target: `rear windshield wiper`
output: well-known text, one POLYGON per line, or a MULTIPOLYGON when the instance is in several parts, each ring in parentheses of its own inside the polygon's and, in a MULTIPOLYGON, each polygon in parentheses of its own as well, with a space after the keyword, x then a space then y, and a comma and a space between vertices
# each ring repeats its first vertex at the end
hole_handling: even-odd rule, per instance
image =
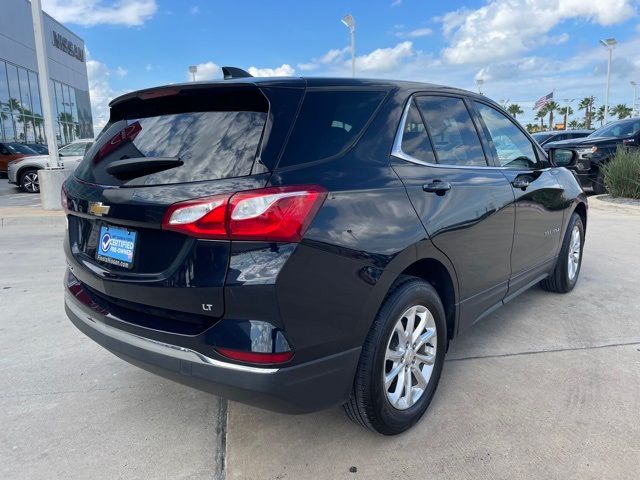
POLYGON ((133 158, 128 158, 112 161, 106 168, 106 172, 115 177, 121 180, 128 180, 170 169, 181 166, 184 162, 179 157, 137 157, 133 158))

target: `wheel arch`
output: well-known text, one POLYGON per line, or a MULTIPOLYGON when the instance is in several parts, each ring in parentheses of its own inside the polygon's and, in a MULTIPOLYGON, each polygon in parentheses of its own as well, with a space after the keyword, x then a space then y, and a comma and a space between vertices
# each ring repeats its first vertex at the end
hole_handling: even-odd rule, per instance
POLYGON ((453 266, 447 257, 432 244, 430 240, 426 239, 399 254, 385 270, 378 281, 363 312, 362 320, 364 324, 359 330, 364 340, 376 315, 379 311, 385 299, 396 283, 407 276, 413 276, 428 282, 435 288, 443 303, 447 322, 448 338, 452 339, 457 335, 459 320, 459 310, 458 306, 459 298, 457 277, 453 266))
POLYGON ((431 284, 438 294, 442 302, 445 312, 447 327, 447 337, 449 340, 453 338, 457 331, 457 316, 456 289, 454 286, 454 279, 445 265, 440 261, 434 258, 422 258, 408 266, 398 277, 411 276, 419 278, 431 284))
POLYGON ((578 202, 574 209, 574 212, 578 214, 580 217, 583 224, 584 231, 586 232, 587 224, 587 207, 585 202, 579 201, 581 202, 578 202))

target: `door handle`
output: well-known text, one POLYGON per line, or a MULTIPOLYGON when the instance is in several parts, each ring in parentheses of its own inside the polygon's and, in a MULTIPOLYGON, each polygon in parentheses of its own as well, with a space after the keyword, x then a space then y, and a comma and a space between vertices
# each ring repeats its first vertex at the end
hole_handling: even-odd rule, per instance
POLYGON ((439 195, 443 195, 452 188, 451 184, 449 182, 445 182, 438 180, 428 183, 422 186, 424 192, 435 193, 439 195))
POLYGON ((525 190, 530 184, 529 180, 522 178, 517 178, 512 181, 512 186, 515 188, 519 188, 523 190, 525 190))

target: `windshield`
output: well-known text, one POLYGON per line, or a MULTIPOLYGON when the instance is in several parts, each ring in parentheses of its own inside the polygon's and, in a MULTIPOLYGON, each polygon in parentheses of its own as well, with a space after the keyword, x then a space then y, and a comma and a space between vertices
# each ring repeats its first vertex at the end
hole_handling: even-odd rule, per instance
POLYGON ((34 155, 38 153, 24 144, 12 143, 7 143, 9 144, 5 144, 5 145, 11 154, 19 154, 34 155))
POLYGON ((589 137, 617 137, 632 136, 636 132, 640 130, 640 119, 634 119, 621 122, 616 122, 604 126, 598 129, 589 135, 589 137))

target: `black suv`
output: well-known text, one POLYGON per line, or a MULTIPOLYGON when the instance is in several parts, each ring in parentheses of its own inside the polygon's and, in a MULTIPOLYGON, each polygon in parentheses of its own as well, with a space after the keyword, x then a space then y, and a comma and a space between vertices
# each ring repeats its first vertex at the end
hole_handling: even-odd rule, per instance
MULTIPOLYGON (((351 419, 383 434, 398 434, 420 419, 435 393, 449 341, 501 305, 535 284, 556 292, 569 292, 578 280, 587 218, 587 200, 572 173, 551 163, 530 136, 495 103, 471 92, 427 84, 374 80, 315 78, 233 78, 223 81, 167 86, 125 94, 111 102, 110 120, 62 191, 68 222, 65 312, 80 330, 119 357, 155 373, 234 400, 281 412, 304 413, 343 403, 351 419)), ((558 164, 572 162, 572 152, 558 151, 558 164)))
POLYGON ((571 139, 583 138, 593 133, 593 130, 560 130, 558 131, 545 131, 533 133, 531 136, 539 145, 544 147, 548 143, 571 139))
POLYGON ((609 123, 595 131, 586 137, 575 140, 568 140, 546 143, 543 148, 547 150, 554 148, 570 149, 576 152, 577 160, 571 168, 575 171, 580 182, 583 187, 592 187, 595 194, 602 194, 607 192, 604 179, 603 172, 600 167, 612 159, 618 147, 623 146, 636 147, 640 146, 640 118, 630 118, 609 123))

